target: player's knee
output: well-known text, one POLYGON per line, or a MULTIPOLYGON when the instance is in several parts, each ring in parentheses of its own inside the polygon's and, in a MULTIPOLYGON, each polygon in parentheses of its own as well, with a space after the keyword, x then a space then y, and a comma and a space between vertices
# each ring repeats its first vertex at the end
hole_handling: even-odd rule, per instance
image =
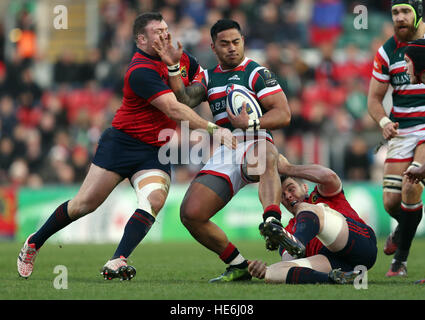
POLYGON ((391 216, 398 215, 400 209, 401 199, 401 193, 396 193, 384 192, 383 203, 385 211, 389 213, 391 216))
POLYGON ((199 200, 192 198, 193 199, 189 201, 185 200, 183 201, 180 207, 180 219, 182 223, 186 226, 198 221, 202 221, 202 217, 201 216, 202 210, 201 203, 199 200))
POLYGON ((277 166, 279 154, 276 148, 272 143, 268 142, 264 145, 266 146, 266 151, 265 149, 266 155, 266 167, 269 168, 276 168, 277 166))
POLYGON ((403 180, 402 189, 402 195, 405 196, 412 197, 416 197, 420 198, 423 190, 423 188, 422 184, 417 183, 419 184, 411 183, 408 179, 404 179, 406 180, 403 180))
POLYGON ((148 197, 148 199, 151 209, 151 213, 155 215, 156 216, 160 211, 164 205, 167 197, 167 194, 164 192, 159 191, 157 192, 153 191, 148 197))

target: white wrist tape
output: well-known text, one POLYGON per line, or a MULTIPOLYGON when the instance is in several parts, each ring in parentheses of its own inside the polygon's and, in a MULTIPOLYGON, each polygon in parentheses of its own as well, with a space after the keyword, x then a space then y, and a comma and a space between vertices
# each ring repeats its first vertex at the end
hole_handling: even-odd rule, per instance
POLYGON ((379 122, 380 127, 383 128, 387 125, 387 124, 392 122, 388 117, 384 116, 379 122))
POLYGON ((176 64, 171 66, 167 66, 168 71, 168 75, 171 76, 176 76, 180 74, 180 63, 178 63, 176 64))

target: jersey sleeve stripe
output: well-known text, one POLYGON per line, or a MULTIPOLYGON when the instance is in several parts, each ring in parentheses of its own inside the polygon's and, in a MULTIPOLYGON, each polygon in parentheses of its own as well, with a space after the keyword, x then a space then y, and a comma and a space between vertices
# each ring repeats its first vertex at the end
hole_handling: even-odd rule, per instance
POLYGON ((389 82, 390 78, 388 75, 384 75, 379 73, 374 70, 372 72, 372 76, 377 80, 381 82, 389 82))
POLYGON ((268 88, 265 88, 258 92, 257 95, 258 99, 262 99, 266 97, 267 96, 275 94, 279 92, 283 91, 281 87, 278 85, 268 88))
POLYGON ((388 67, 390 63, 389 57, 388 56, 383 47, 382 45, 378 50, 377 54, 381 59, 381 60, 385 61, 386 66, 388 67))
POLYGON ((156 98, 162 95, 173 91, 171 89, 167 89, 159 92, 158 92, 152 96, 148 99, 147 100, 149 103, 156 98))
POLYGON ((248 84, 250 89, 253 90, 254 90, 253 82, 255 75, 256 77, 256 74, 258 79, 258 75, 257 71, 264 68, 264 67, 259 66, 261 67, 256 67, 251 73, 249 77, 248 84))

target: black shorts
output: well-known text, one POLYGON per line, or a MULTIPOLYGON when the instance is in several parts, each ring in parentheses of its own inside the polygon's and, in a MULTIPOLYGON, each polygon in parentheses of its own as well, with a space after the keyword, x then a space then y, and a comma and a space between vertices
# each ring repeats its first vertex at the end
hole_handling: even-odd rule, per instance
POLYGON ((369 269, 374 265, 377 257, 377 243, 375 234, 372 228, 366 225, 349 218, 345 218, 349 227, 349 234, 346 246, 340 252, 331 252, 325 246, 320 249, 318 254, 321 254, 327 257, 331 265, 332 269, 340 268, 344 271, 352 271, 356 266, 361 265, 369 269))
POLYGON ((170 163, 164 164, 161 163, 158 158, 159 147, 148 144, 136 139, 125 133, 112 127, 105 130, 100 138, 96 152, 94 156, 93 163, 98 166, 117 173, 124 178, 130 178, 137 172, 141 170, 154 169, 158 169, 167 172, 170 176, 171 170, 170 163))

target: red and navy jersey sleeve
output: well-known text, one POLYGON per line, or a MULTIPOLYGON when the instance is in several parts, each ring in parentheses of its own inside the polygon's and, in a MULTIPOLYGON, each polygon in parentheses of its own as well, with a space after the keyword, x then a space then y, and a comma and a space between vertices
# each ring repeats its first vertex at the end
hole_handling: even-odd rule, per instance
POLYGON ((188 53, 184 51, 184 52, 187 56, 189 66, 188 75, 189 81, 192 82, 199 72, 200 72, 201 68, 196 58, 188 53))
POLYGON ((157 71, 150 68, 141 67, 133 70, 129 76, 128 81, 130 87, 135 94, 149 102, 164 93, 171 92, 171 90, 164 82, 161 78, 157 71))

